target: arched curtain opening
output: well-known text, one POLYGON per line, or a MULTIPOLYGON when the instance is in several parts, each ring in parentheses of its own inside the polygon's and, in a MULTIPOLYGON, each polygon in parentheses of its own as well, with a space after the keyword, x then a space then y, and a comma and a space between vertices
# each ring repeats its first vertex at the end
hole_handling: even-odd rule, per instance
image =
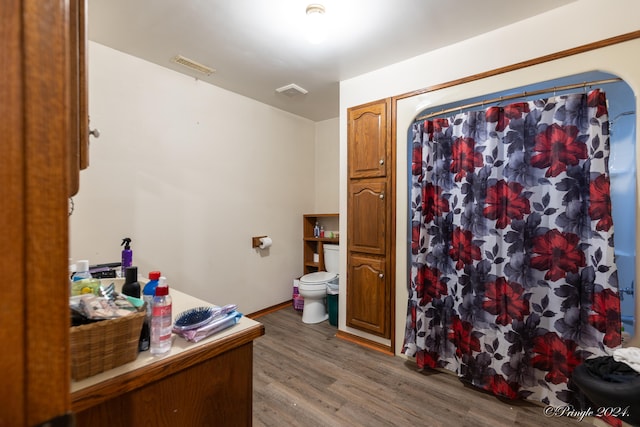
POLYGON ((415 357, 419 367, 444 368, 453 371, 465 381, 495 394, 509 398, 529 398, 556 405, 573 401, 569 382, 573 369, 589 356, 610 354, 620 343, 620 304, 614 254, 608 168, 609 138, 607 103, 604 92, 595 89, 588 93, 564 95, 456 114, 450 117, 415 122, 412 129, 412 174, 410 195, 411 241, 411 266, 407 321, 403 353, 415 357))

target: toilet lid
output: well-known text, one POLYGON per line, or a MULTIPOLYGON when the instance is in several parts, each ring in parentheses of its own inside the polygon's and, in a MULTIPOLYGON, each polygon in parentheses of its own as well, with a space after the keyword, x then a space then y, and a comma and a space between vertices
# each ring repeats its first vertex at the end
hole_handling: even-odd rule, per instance
POLYGON ((333 280, 337 275, 334 273, 323 271, 321 272, 316 272, 305 275, 300 278, 300 282, 310 284, 317 284, 327 282, 333 280))

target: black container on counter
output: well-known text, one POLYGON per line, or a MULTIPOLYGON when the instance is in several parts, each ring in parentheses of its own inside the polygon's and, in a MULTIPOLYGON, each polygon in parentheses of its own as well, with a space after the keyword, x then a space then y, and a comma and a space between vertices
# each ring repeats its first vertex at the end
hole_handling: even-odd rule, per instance
POLYGON ((136 298, 140 298, 141 290, 140 284, 137 280, 138 270, 136 266, 132 266, 125 269, 125 281, 122 287, 122 294, 136 298))
MULTIPOLYGON (((122 294, 140 299, 141 293, 141 288, 139 283, 137 280, 138 270, 136 266, 132 266, 125 269, 125 282, 122 288, 122 294)), ((150 343, 150 332, 148 320, 146 317, 142 326, 141 333, 139 340, 139 351, 145 351, 149 349, 150 343)))

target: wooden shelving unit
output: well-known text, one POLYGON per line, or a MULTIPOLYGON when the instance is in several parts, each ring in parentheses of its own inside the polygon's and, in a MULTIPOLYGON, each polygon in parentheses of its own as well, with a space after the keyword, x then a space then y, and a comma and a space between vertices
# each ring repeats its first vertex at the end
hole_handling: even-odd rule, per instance
POLYGON ((324 270, 323 244, 339 244, 339 237, 321 237, 317 238, 313 236, 313 231, 316 221, 325 228, 325 233, 332 232, 337 233, 339 228, 339 214, 307 214, 303 215, 303 274, 311 273, 324 270), (314 254, 318 254, 318 261, 314 262, 314 254))

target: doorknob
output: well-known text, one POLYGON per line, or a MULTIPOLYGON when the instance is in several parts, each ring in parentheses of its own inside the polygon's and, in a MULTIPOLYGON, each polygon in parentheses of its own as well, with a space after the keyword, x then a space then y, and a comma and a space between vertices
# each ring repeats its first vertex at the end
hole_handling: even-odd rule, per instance
POLYGON ((97 129, 93 129, 89 131, 89 135, 94 137, 95 138, 99 138, 100 136, 100 131, 97 129))
POLYGON ((384 193, 381 193, 379 196, 380 199, 384 199, 384 193))
POLYGON ((382 279, 384 278, 384 273, 379 273, 379 278, 382 279))
POLYGON ((384 159, 380 159, 379 162, 380 165, 384 165, 384 159))

